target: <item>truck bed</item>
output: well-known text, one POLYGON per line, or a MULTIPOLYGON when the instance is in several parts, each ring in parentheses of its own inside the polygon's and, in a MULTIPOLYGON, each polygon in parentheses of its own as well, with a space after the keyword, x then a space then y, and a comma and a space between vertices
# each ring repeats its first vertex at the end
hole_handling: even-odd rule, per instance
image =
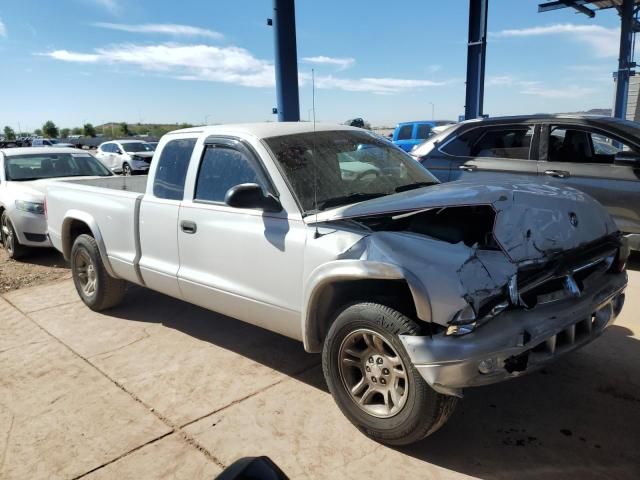
POLYGON ((116 176, 100 178, 82 179, 77 179, 65 180, 64 183, 67 183, 116 190, 145 194, 148 176, 146 175, 142 176, 116 176))

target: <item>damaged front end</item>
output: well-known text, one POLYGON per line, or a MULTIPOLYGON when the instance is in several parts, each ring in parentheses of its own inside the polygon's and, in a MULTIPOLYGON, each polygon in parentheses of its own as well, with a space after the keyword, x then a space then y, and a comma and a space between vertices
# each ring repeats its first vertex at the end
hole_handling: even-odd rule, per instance
POLYGON ((429 336, 400 336, 415 366, 434 389, 444 394, 461 395, 462 388, 496 382, 520 375, 593 340, 613 321, 622 308, 627 280, 625 265, 629 250, 610 217, 598 203, 575 190, 530 184, 504 186, 472 185, 458 202, 446 202, 447 190, 420 198, 401 199, 385 212, 355 208, 341 213, 341 221, 355 222, 371 232, 344 256, 398 265, 408 272, 423 288, 431 309, 429 317, 420 319, 430 322, 429 336))

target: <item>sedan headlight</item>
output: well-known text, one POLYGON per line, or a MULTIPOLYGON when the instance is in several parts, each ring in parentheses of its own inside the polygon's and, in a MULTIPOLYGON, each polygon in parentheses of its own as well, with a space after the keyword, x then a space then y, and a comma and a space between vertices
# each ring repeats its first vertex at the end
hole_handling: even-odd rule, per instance
POLYGON ((35 202, 20 200, 16 200, 15 205, 17 209, 23 211, 36 214, 44 214, 45 212, 44 208, 44 204, 40 202, 35 202))

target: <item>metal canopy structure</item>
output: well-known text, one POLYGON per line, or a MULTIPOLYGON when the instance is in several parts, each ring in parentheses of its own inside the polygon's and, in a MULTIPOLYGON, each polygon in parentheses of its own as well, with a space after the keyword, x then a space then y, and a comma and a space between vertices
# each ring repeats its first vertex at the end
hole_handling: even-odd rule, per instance
POLYGON ((465 98, 465 119, 471 119, 483 116, 484 86, 487 34, 488 4, 488 0, 470 0, 469 5, 469 26, 468 35, 467 58, 466 93, 465 98))
POLYGON ((621 19, 621 30, 618 69, 614 74, 616 81, 616 91, 613 117, 625 119, 629 85, 629 78, 635 74, 633 68, 637 67, 633 59, 634 34, 640 31, 640 23, 637 18, 640 7, 640 0, 554 0, 539 4, 538 11, 545 12, 565 8, 571 8, 592 18, 596 16, 596 11, 614 8, 618 11, 621 19))
MULTIPOLYGON (((273 0, 273 19, 268 19, 268 24, 274 27, 275 60, 277 105, 273 111, 278 114, 278 121, 300 121, 295 16, 295 0, 273 0)), ((629 80, 630 76, 635 75, 633 57, 633 48, 634 34, 640 31, 640 22, 637 17, 640 7, 640 0, 549 0, 537 5, 540 12, 569 8, 593 18, 599 10, 616 8, 621 18, 621 30, 619 64, 615 73, 616 89, 614 116, 618 118, 625 118, 629 80)), ((483 117, 484 84, 487 38, 488 0, 469 0, 469 20, 465 106, 465 119, 483 117)))

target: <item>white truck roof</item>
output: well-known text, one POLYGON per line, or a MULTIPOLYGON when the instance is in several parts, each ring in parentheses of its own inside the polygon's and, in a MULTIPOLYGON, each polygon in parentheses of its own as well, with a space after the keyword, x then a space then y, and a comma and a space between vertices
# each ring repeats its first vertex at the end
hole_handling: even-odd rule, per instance
POLYGON ((240 133, 258 138, 264 138, 317 131, 326 131, 347 130, 362 131, 362 129, 334 123, 315 123, 315 129, 313 123, 309 122, 263 122, 259 123, 229 124, 223 125, 203 126, 177 130, 168 133, 168 134, 187 133, 203 133, 211 135, 220 134, 240 133))

